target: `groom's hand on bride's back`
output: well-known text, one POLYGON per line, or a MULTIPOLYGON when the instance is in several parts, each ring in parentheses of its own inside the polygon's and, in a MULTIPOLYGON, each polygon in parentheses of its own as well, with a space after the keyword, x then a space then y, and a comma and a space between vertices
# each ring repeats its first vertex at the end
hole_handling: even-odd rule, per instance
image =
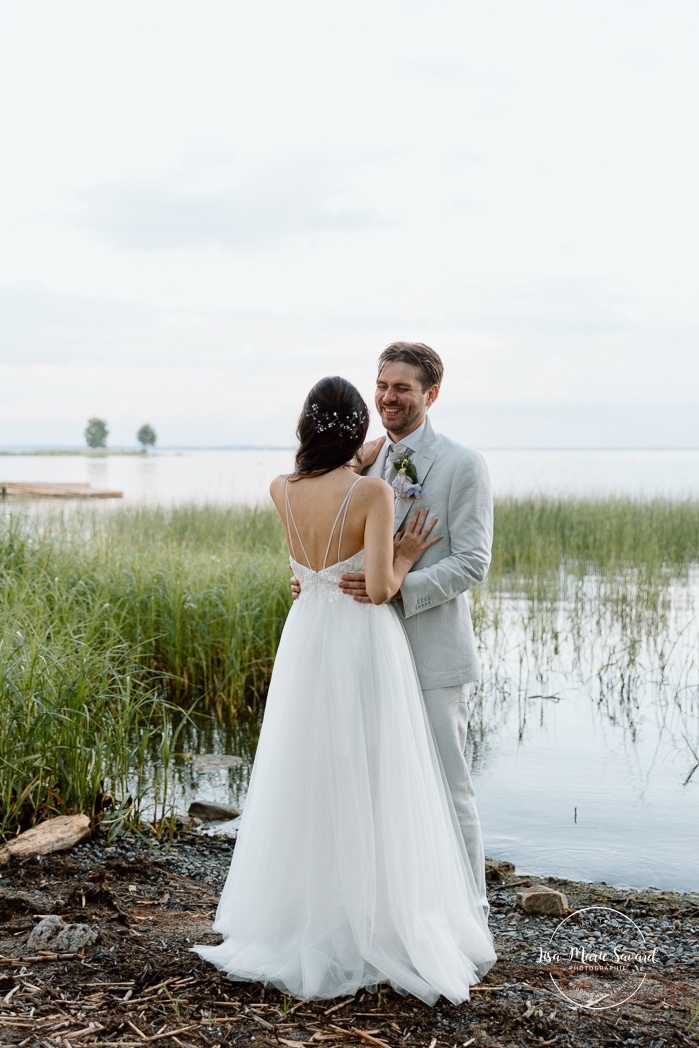
MULTIPOLYGON (((365 573, 349 573, 342 576, 338 585, 342 592, 352 597, 359 602, 368 603, 372 603, 366 590, 365 573)), ((290 586, 293 600, 297 600, 301 593, 301 586, 299 580, 295 576, 290 579, 290 586)), ((393 599, 396 599, 397 593, 393 599)))
POLYGON ((372 603, 366 589, 366 578, 363 572, 343 574, 338 585, 342 592, 359 602, 368 603, 372 603))

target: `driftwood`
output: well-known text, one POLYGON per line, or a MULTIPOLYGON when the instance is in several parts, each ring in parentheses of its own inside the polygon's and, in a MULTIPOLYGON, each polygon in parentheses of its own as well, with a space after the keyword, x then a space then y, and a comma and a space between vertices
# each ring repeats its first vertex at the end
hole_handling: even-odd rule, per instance
POLYGON ((80 842, 90 835, 91 829, 90 818, 86 815, 61 816, 47 820, 19 835, 0 848, 0 864, 5 863, 13 856, 27 858, 67 850, 80 842))
POLYGON ((0 497, 34 498, 39 497, 68 498, 123 498, 123 492, 119 491, 92 488, 89 483, 81 482, 68 483, 56 482, 26 482, 0 481, 0 497))

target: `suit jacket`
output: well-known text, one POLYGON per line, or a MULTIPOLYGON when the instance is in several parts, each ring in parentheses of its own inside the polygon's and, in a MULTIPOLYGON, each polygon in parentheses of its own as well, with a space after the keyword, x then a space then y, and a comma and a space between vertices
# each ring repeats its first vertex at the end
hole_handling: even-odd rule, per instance
MULTIPOLYGON (((421 686, 424 690, 461 684, 479 679, 479 663, 467 592, 484 579, 490 565, 493 528, 492 496, 487 466, 479 453, 464 447, 435 432, 427 419, 420 449, 412 457, 422 489, 419 498, 396 499, 396 531, 405 526, 411 513, 426 507, 439 519, 434 532, 443 536, 441 541, 428 549, 403 582, 401 589, 402 600, 396 602, 413 654, 421 686)), ((382 476, 387 452, 385 443, 375 462, 366 471, 367 475, 382 476)))

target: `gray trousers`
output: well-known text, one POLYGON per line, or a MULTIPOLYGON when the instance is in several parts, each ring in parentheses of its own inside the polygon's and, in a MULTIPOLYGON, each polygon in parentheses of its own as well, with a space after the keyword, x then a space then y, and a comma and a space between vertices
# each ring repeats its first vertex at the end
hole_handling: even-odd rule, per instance
POLYGON ((427 714, 430 721, 464 840, 482 906, 487 914, 489 909, 486 894, 484 848, 474 789, 465 755, 468 721, 468 697, 470 685, 465 684, 443 688, 424 690, 423 695, 427 714))

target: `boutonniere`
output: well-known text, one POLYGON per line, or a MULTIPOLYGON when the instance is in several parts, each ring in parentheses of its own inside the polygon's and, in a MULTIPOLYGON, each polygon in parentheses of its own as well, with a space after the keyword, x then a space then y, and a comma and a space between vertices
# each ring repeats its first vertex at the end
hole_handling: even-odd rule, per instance
POLYGON ((398 498, 402 499, 419 497, 421 490, 421 485, 418 481, 417 470, 407 454, 404 452, 393 461, 392 465, 397 470, 397 475, 393 481, 392 486, 398 498))

